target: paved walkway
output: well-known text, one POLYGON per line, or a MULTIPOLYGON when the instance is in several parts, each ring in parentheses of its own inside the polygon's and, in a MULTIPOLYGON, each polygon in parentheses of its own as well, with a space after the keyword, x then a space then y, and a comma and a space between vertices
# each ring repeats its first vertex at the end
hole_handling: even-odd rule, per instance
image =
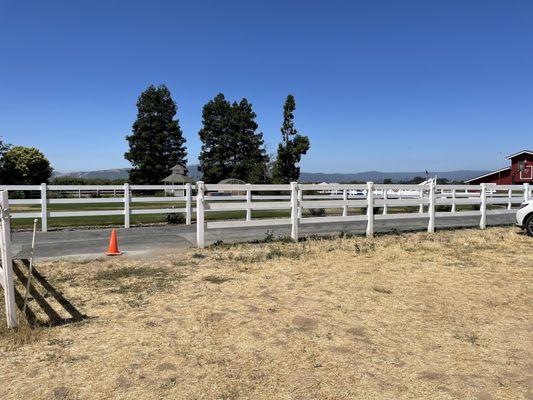
MULTIPOLYGON (((110 228, 105 229, 69 229, 54 231, 46 233, 38 232, 36 240, 36 258, 56 258, 70 256, 92 257, 101 256, 106 249, 110 234, 110 228)), ((166 225, 164 226, 138 227, 127 229, 121 228, 117 229, 120 250, 130 255, 139 254, 160 250, 178 250, 196 246, 196 226, 176 226, 166 225)), ((206 245, 219 241, 228 242, 243 242, 264 239, 268 231, 277 236, 290 236, 290 226, 273 226, 271 227, 219 229, 215 230, 206 230, 206 245)), ((337 234, 341 232, 350 232, 356 234, 364 234, 366 230, 366 221, 304 225, 300 226, 300 236, 306 236, 316 234, 320 235, 337 234)), ((395 220, 375 221, 374 228, 377 233, 396 231, 423 230, 427 229, 427 218, 414 218, 395 220)), ((436 229, 446 228, 475 227, 479 225, 479 217, 448 217, 436 218, 436 229)), ((31 241, 31 232, 14 232, 12 236, 15 252, 20 257, 26 257, 29 253, 31 241)), ((514 223, 514 215, 489 215, 487 221, 488 225, 508 225, 514 223)))

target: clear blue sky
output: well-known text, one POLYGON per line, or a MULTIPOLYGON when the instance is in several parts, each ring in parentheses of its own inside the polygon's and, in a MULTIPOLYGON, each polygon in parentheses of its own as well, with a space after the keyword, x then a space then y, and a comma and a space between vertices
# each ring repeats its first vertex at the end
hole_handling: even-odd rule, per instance
POLYGON ((178 117, 187 140, 190 163, 197 162, 202 105, 221 91, 230 99, 248 98, 254 106, 269 152, 274 153, 280 138, 282 104, 288 92, 296 95, 296 127, 311 138, 311 150, 301 165, 308 172, 407 171, 498 168, 498 153, 508 154, 533 145, 533 2, 524 0, 396 1, 98 1, 0 1, 0 135, 11 144, 40 147, 58 171, 89 170, 129 166, 122 156, 126 149, 126 138, 136 114, 137 95, 150 84, 166 83, 179 106, 178 117))

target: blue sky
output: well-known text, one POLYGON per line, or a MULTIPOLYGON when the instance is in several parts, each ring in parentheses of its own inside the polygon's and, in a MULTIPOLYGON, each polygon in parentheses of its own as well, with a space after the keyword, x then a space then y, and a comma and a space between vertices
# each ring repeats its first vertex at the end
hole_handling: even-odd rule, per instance
POLYGON ((246 98, 253 103, 269 152, 274 153, 279 141, 283 102, 288 92, 296 95, 296 127, 311 138, 311 151, 303 158, 302 169, 309 172, 406 171, 498 168, 500 151, 505 155, 533 145, 533 1, 492 1, 220 1, 184 2, 172 1, 0 1, 0 134, 8 143, 39 147, 59 171, 103 169, 129 166, 123 155, 126 150, 126 138, 136 114, 137 95, 150 84, 166 83, 179 106, 178 117, 186 138, 190 163, 196 162, 201 144, 198 138, 202 105, 221 91, 230 99, 246 98))

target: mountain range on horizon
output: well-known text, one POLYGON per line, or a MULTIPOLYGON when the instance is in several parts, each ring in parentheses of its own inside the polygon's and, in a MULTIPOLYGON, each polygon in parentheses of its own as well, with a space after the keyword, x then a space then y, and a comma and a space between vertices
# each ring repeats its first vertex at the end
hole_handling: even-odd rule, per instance
MULTIPOLYGON (((332 173, 310 172, 302 172, 299 181, 303 183, 312 182, 345 183, 355 181, 365 182, 370 181, 380 183, 385 179, 390 179, 395 182, 408 181, 418 176, 425 177, 425 171, 419 172, 392 172, 370 171, 354 173, 332 173)), ((108 179, 110 180, 127 178, 130 168, 118 168, 116 169, 110 169, 90 171, 64 172, 64 173, 55 171, 52 177, 68 176, 83 179, 108 179)), ((457 170, 455 171, 430 172, 430 175, 451 181, 463 181, 490 172, 486 170, 457 170)), ((196 181, 201 179, 201 174, 198 170, 198 164, 188 165, 189 175, 196 181)))

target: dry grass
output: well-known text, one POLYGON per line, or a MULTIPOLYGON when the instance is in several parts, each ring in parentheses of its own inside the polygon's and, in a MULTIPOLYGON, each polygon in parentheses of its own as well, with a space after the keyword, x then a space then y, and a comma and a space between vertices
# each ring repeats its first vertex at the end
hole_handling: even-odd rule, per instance
POLYGON ((222 247, 152 258, 113 258, 86 263, 56 262, 37 266, 81 311, 94 318, 80 324, 16 333, 0 332, 0 399, 71 399, 345 399, 533 399, 533 241, 510 228, 481 230, 446 231, 431 235, 420 233, 386 236, 370 239, 360 237, 290 243, 275 243, 222 247))

